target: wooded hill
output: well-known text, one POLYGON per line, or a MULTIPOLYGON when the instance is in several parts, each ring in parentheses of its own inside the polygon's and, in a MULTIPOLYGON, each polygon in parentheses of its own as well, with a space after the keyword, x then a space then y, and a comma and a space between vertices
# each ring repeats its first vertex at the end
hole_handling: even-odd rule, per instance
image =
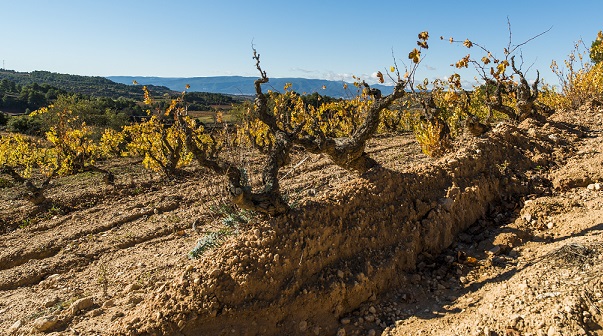
MULTIPOLYGON (((75 93, 93 97, 106 97, 116 99, 120 97, 142 100, 143 92, 139 86, 127 85, 114 82, 104 77, 92 76, 85 76, 54 73, 46 71, 18 72, 12 70, 0 69, 0 80, 5 79, 16 83, 21 86, 25 86, 36 83, 39 85, 47 84, 52 87, 71 93, 75 93)), ((147 85, 152 94, 159 96, 167 93, 171 95, 177 93, 166 87, 147 85)))
MULTIPOLYGON (((128 85, 114 82, 106 78, 53 73, 47 71, 19 72, 11 70, 0 69, 0 111, 18 113, 25 113, 53 103, 59 95, 69 95, 74 94, 93 99, 106 99, 124 101, 129 100, 140 102, 144 99, 142 85, 128 85)), ((231 105, 246 98, 216 93, 200 92, 188 92, 185 99, 191 110, 200 111, 210 111, 216 105, 222 106, 231 105)), ((169 104, 169 99, 176 97, 182 91, 175 91, 163 86, 146 85, 152 96, 159 98, 169 104)))

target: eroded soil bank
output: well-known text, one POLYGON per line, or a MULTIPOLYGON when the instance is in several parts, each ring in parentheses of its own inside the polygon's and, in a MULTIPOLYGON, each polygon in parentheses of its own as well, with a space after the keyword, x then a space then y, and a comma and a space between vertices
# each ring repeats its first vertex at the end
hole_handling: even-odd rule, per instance
POLYGON ((410 137, 383 137, 372 141, 369 154, 383 164, 362 176, 353 176, 329 164, 325 158, 299 156, 296 162, 307 161, 296 169, 286 170, 283 182, 296 206, 288 216, 269 220, 254 218, 225 237, 221 245, 208 250, 196 261, 186 257, 199 238, 223 228, 223 214, 216 211, 221 183, 195 170, 183 181, 165 182, 118 165, 118 187, 111 189, 82 180, 60 181, 55 187, 55 215, 47 209, 39 215, 26 204, 8 196, 0 211, 8 232, 0 238, 0 326, 14 334, 47 333, 75 334, 258 335, 361 335, 382 333, 389 335, 471 335, 574 334, 580 330, 595 335, 601 318, 595 289, 565 305, 566 293, 579 293, 581 288, 596 288, 602 274, 595 269, 600 256, 597 238, 585 232, 596 232, 600 195, 594 184, 603 181, 599 162, 601 111, 585 108, 581 118, 573 119, 574 114, 559 114, 544 122, 527 121, 519 125, 499 124, 482 138, 464 138, 454 152, 436 161, 423 157, 410 137), (569 318, 531 318, 530 309, 557 309, 549 300, 561 300, 559 312, 582 313, 580 324, 569 318), (570 283, 574 291, 562 289, 568 281, 545 278, 551 268, 560 269, 558 274, 584 277, 570 283), (37 216, 34 224, 20 226, 16 219, 20 212, 37 216), (39 329, 45 318, 51 327, 39 329), (79 192, 68 187, 80 183, 79 192), (582 237, 590 241, 568 241, 582 237), (538 272, 534 265, 545 265, 538 272), (560 265, 576 266, 565 270, 560 265))
POLYGON ((372 298, 410 283, 409 277, 404 273, 415 270, 419 253, 436 255, 451 245, 456 236, 497 206, 526 195, 546 190, 546 182, 530 174, 535 168, 544 169, 562 157, 560 144, 574 137, 563 125, 541 124, 531 121, 517 127, 501 123, 484 138, 468 140, 463 149, 441 160, 402 171, 397 171, 383 167, 374 170, 345 184, 321 197, 306 201, 289 216, 255 224, 254 228, 227 243, 223 248, 208 254, 198 265, 194 266, 140 307, 141 312, 125 318, 119 329, 124 332, 203 334, 281 334, 284 329, 289 334, 335 334, 342 318, 372 298))

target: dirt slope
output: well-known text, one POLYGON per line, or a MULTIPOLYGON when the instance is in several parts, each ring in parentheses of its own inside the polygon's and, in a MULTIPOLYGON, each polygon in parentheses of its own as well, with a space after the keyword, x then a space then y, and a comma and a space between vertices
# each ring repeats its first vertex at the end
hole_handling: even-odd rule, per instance
MULTIPOLYGON (((456 151, 437 161, 424 157, 410 136, 381 137, 372 142, 368 151, 384 165, 361 177, 351 175, 318 156, 299 155, 292 161, 301 165, 283 170, 284 184, 295 211, 286 217, 267 220, 252 216, 236 227, 224 225, 224 219, 239 218, 225 208, 223 182, 194 168, 185 179, 166 182, 123 161, 110 163, 107 167, 117 172, 117 187, 104 187, 96 175, 80 175, 57 180, 49 192, 52 203, 39 210, 18 199, 18 186, 0 188, 0 224, 4 232, 0 237, 0 329, 15 335, 51 333, 93 335, 121 334, 218 335, 372 335, 559 335, 600 334, 602 298, 601 247, 603 200, 595 182, 603 182, 603 145, 601 111, 586 108, 582 111, 556 115, 547 122, 528 121, 518 125, 499 124, 485 138, 465 138, 456 151), (196 261, 186 257, 199 239, 213 232, 221 238, 196 261)), ((251 172, 256 161, 249 159, 251 172)))

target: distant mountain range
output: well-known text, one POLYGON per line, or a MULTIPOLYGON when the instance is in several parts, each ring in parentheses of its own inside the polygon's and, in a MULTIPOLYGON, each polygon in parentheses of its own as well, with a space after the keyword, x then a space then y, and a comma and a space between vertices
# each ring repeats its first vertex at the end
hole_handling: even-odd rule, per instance
MULTIPOLYGON (((12 70, 0 69, 0 80, 6 79, 23 86, 35 83, 40 85, 45 84, 69 92, 82 94, 97 97, 107 97, 116 98, 121 97, 132 98, 140 100, 143 94, 142 89, 133 85, 133 80, 142 85, 147 85, 153 95, 176 94, 184 90, 189 83, 191 92, 203 92, 242 96, 255 96, 254 82, 258 77, 227 76, 179 78, 159 77, 125 76, 112 76, 106 77, 73 75, 56 73, 45 71, 19 72, 12 70)), ((351 83, 347 83, 348 89, 344 89, 344 82, 318 79, 294 78, 270 78, 269 82, 264 85, 264 91, 271 90, 282 92, 284 87, 287 83, 292 84, 291 89, 300 94, 310 94, 316 92, 322 95, 338 98, 354 97, 358 91, 351 83)), ((385 96, 393 91, 393 86, 375 85, 370 87, 380 89, 385 96)))
MULTIPOLYGON (((108 79, 117 83, 132 85, 134 80, 141 85, 146 85, 163 86, 175 91, 184 91, 186 84, 190 85, 189 91, 217 93, 235 95, 255 95, 254 82, 257 78, 253 77, 231 76, 203 77, 179 78, 155 77, 129 76, 109 76, 108 79)), ((340 98, 350 97, 356 95, 356 89, 352 84, 348 83, 348 90, 344 89, 344 82, 340 81, 333 81, 317 79, 293 78, 270 78, 269 83, 265 84, 265 88, 281 92, 286 83, 291 83, 291 89, 301 94, 310 94, 316 92, 323 95, 340 98)), ((381 90, 384 95, 389 94, 393 91, 393 87, 381 85, 371 85, 371 87, 381 90)))

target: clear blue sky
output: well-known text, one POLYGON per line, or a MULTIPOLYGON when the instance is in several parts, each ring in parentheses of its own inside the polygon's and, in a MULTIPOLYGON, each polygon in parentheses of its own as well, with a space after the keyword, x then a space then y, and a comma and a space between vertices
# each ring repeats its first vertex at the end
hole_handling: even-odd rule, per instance
MULTIPOLYGON (((557 80, 548 67, 552 59, 562 61, 572 49, 574 41, 582 38, 589 44, 603 27, 603 1, 542 1, 532 0, 501 2, 487 1, 332 1, 328 0, 234 1, 225 0, 201 1, 172 0, 168 1, 104 0, 0 0, 0 57, 6 68, 21 71, 45 70, 54 72, 97 76, 126 75, 181 77, 232 75, 256 76, 251 49, 252 40, 262 57, 262 64, 270 77, 299 77, 347 80, 352 74, 366 78, 392 65, 392 48, 399 62, 407 62, 408 52, 414 48, 417 34, 426 29, 430 34, 430 46, 418 76, 432 78, 448 76, 456 70, 449 66, 468 52, 466 48, 440 41, 439 37, 462 39, 468 38, 489 48, 500 56, 508 41, 507 16, 511 20, 514 43, 519 43, 551 27, 552 31, 522 47, 526 67, 534 63, 528 77, 534 77, 537 68, 550 83, 557 80)), ((475 72, 464 72, 464 80, 472 80, 475 72)), ((475 48, 469 51, 481 54, 475 48)))

